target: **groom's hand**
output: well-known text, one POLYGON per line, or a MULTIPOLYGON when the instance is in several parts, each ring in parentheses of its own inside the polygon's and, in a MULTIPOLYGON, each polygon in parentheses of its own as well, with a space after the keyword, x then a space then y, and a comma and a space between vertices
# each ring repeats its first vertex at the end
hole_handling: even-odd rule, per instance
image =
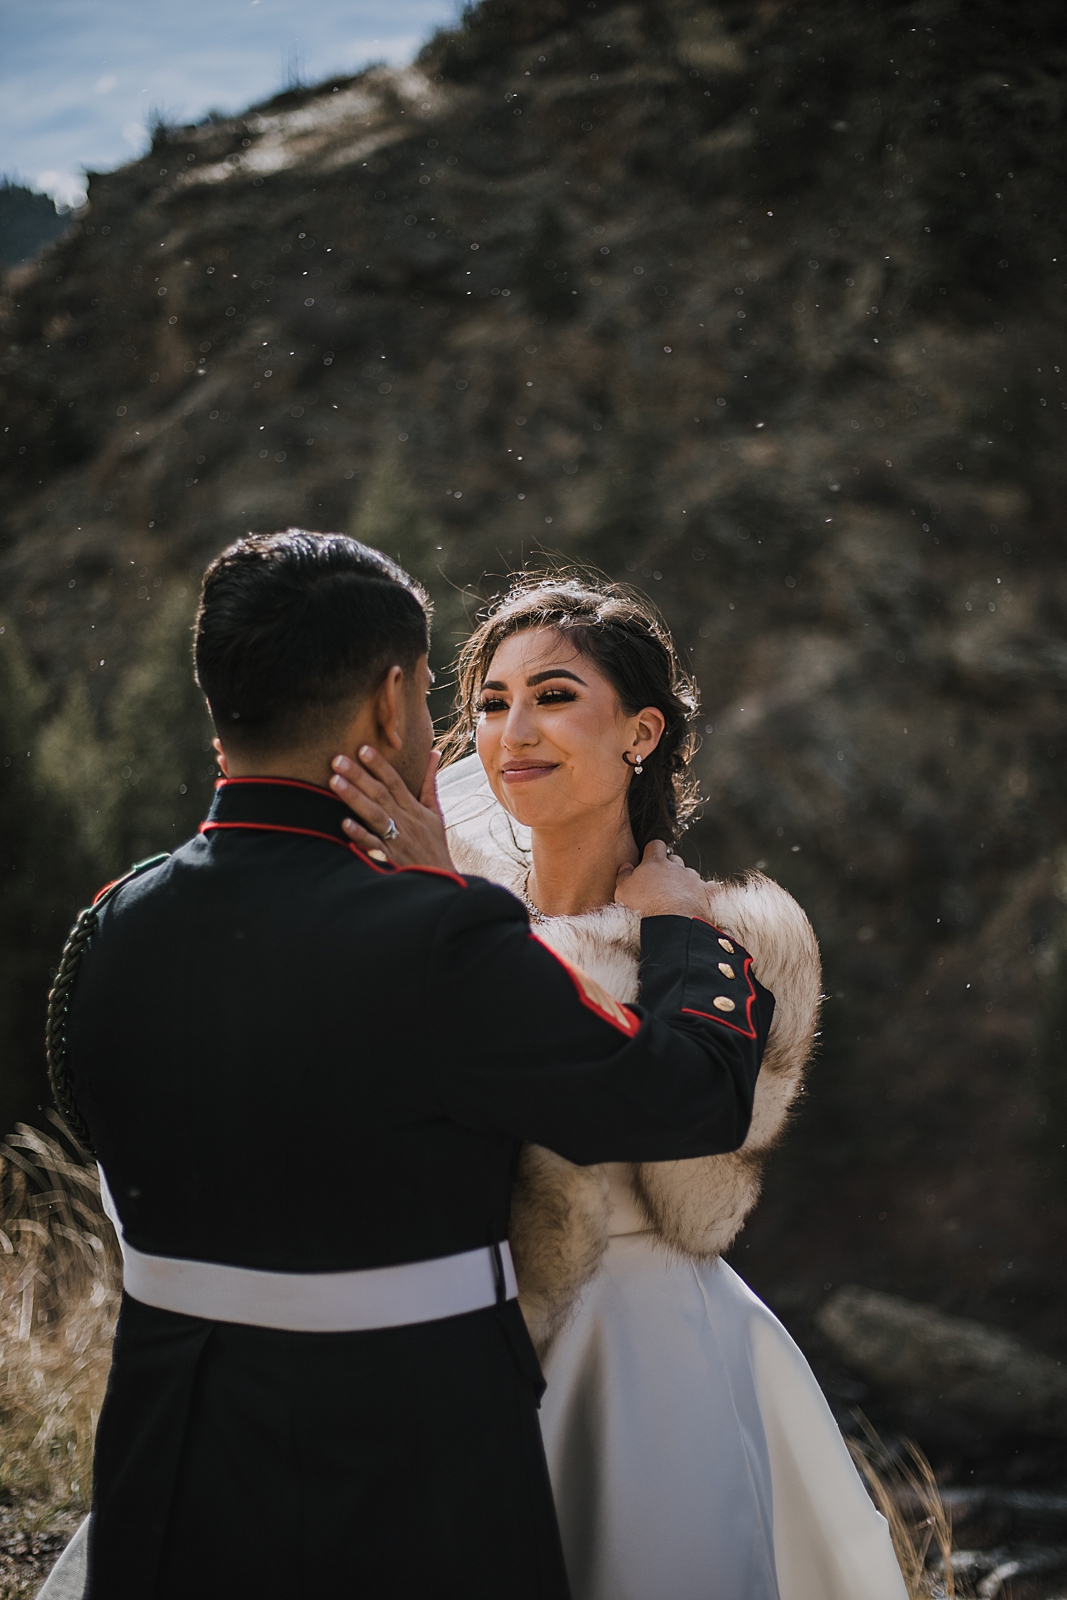
POLYGON ((697 872, 686 867, 679 856, 669 853, 666 845, 660 840, 653 840, 646 846, 641 863, 635 867, 628 863, 619 868, 614 900, 640 913, 642 917, 673 915, 707 920, 709 912, 707 887, 697 872))
POLYGON ((399 866, 424 866, 455 872, 437 799, 435 778, 441 755, 435 751, 430 755, 420 795, 416 798, 389 762, 370 745, 359 749, 357 762, 341 754, 332 761, 331 789, 355 814, 355 819, 345 819, 343 826, 351 841, 366 853, 399 866))

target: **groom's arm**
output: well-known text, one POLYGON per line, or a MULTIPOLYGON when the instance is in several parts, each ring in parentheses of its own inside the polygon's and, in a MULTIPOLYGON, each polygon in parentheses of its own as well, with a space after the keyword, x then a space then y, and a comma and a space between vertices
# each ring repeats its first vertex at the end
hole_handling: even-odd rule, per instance
POLYGON ((621 1006, 578 969, 571 968, 532 935, 525 912, 512 895, 492 885, 472 879, 444 919, 434 953, 431 989, 442 1020, 440 1069, 447 1111, 455 1120, 545 1145, 577 1163, 685 1158, 736 1150, 747 1135, 758 1072, 774 1001, 751 977, 749 957, 738 946, 726 953, 720 932, 703 921, 675 916, 651 917, 642 924, 642 1006, 621 1006), (462 1018, 462 1028, 450 1028, 448 1018, 462 1018))

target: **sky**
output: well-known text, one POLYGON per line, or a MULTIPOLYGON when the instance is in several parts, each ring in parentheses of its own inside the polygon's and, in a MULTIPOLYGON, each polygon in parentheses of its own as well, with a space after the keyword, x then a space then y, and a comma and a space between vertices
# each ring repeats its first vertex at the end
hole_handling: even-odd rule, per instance
POLYGON ((108 171, 143 153, 148 143, 146 124, 154 112, 170 120, 192 122, 214 109, 233 114, 280 90, 294 70, 308 84, 373 62, 405 63, 435 27, 455 21, 460 0, 0 0, 0 173, 51 194, 62 205, 80 204, 85 192, 84 170, 108 171))

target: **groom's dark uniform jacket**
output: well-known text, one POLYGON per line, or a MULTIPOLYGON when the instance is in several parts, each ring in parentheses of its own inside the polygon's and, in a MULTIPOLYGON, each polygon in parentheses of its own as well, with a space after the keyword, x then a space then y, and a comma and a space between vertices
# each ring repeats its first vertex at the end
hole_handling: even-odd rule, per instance
MULTIPOLYGON (((67 1038, 78 1105, 89 1125, 130 1246, 149 1254, 291 1273, 344 1271, 416 1262, 480 1248, 506 1238, 511 1178, 520 1141, 535 1141, 580 1164, 694 1157, 736 1149, 744 1139, 773 1002, 738 951, 734 979, 723 976, 717 931, 704 922, 661 916, 642 923, 641 1006, 626 1012, 584 983, 532 936, 525 908, 501 887, 439 871, 383 868, 355 850, 342 831, 343 808, 328 791, 284 780, 237 780, 221 785, 205 829, 161 865, 132 880, 105 906, 76 982, 67 1038)), ((567 1591, 536 1416, 541 1374, 515 1301, 411 1326, 342 1333, 297 1333, 173 1314, 125 1296, 98 1441, 89 1594, 95 1600, 200 1600, 348 1594, 370 1600, 460 1595, 466 1600, 562 1600, 567 1591)))

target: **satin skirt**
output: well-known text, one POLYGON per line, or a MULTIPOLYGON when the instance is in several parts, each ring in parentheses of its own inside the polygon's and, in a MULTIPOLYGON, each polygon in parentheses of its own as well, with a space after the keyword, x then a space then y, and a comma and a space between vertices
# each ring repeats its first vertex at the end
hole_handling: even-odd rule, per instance
POLYGON ((540 1419, 574 1600, 908 1600, 886 1522, 872 1504, 812 1371, 786 1330, 736 1273, 722 1261, 703 1266, 668 1256, 653 1234, 639 1233, 612 1237, 602 1270, 582 1298, 576 1318, 550 1351, 540 1419))

